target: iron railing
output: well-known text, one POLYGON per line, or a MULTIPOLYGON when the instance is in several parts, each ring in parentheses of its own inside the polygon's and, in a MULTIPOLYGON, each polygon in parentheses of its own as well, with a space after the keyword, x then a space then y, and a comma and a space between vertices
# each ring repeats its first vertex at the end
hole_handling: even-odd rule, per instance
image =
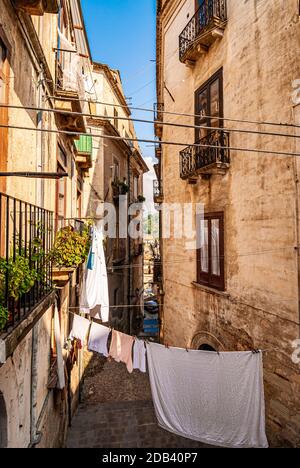
POLYGON ((153 183, 153 189, 154 199, 156 199, 160 197, 163 197, 163 185, 161 180, 154 180, 153 183))
POLYGON ((221 22, 225 22, 227 19, 227 4, 226 0, 203 0, 199 8, 195 14, 189 22, 179 37, 179 50, 180 60, 182 61, 187 51, 196 39, 204 32, 209 29, 212 24, 213 20, 215 19, 221 22))
POLYGON ((154 120, 157 122, 162 122, 163 120, 164 104, 162 103, 154 103, 154 120))
POLYGON ((230 139, 229 132, 217 130, 213 131, 196 143, 204 147, 190 146, 180 152, 180 178, 185 179, 196 174, 199 170, 207 168, 210 166, 218 163, 223 164, 230 164, 230 150, 228 149, 230 145, 230 139))
POLYGON ((53 213, 44 209, 1 193, 0 194, 0 224, 1 228, 0 237, 0 305, 8 311, 8 319, 3 331, 18 325, 52 290, 52 267, 49 256, 53 243, 53 213))

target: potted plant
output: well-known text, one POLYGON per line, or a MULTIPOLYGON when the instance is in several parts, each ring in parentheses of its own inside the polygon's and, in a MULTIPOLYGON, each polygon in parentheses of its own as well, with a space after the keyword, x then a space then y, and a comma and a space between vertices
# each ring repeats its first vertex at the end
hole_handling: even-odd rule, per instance
POLYGON ((4 328, 9 318, 9 312, 5 304, 5 298, 6 280, 8 283, 8 299, 16 306, 23 295, 29 292, 37 281, 42 279, 41 275, 31 266, 29 258, 24 256, 24 254, 18 254, 14 257, 16 258, 10 257, 8 261, 2 258, 0 260, 0 285, 1 283, 0 292, 0 332, 4 328))
POLYGON ((113 191, 113 195, 114 199, 118 199, 120 195, 126 195, 129 191, 129 186, 127 183, 126 179, 124 178, 122 182, 120 179, 117 179, 112 182, 113 191))
POLYGON ((56 238, 53 249, 50 255, 53 266, 53 281, 63 283, 68 282, 70 274, 81 264, 86 260, 90 247, 90 238, 88 226, 85 226, 81 233, 77 232, 70 226, 62 229, 58 232, 56 238))
POLYGON ((140 195, 137 197, 137 201, 140 203, 142 203, 146 202, 146 198, 142 195, 140 195))

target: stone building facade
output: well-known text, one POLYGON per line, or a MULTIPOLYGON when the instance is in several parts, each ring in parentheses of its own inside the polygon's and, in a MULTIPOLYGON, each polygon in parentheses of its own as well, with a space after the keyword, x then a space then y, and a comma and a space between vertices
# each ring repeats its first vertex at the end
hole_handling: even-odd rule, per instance
MULTIPOLYGON (((127 178, 127 160, 123 163, 124 155, 130 155, 130 167, 140 175, 146 169, 137 147, 135 151, 122 141, 117 148, 113 141, 105 150, 107 165, 105 169, 103 159, 96 161, 99 152, 93 150, 93 144, 99 145, 99 138, 94 141, 88 134, 91 130, 87 117, 95 108, 94 71, 81 8, 80 0, 13 0, 2 0, 0 10, 0 105, 0 173, 0 348, 0 448, 46 447, 50 448, 63 446, 68 425, 77 407, 82 379, 87 361, 83 359, 83 352, 78 348, 71 350, 67 340, 72 326, 73 314, 77 309, 80 301, 80 285, 84 268, 44 268, 41 260, 32 260, 47 284, 36 279, 31 290, 16 301, 8 303, 8 319, 6 325, 2 323, 2 297, 4 277, 1 270, 2 259, 26 256, 30 249, 38 249, 33 243, 40 239, 45 256, 51 251, 55 234, 67 225, 80 232, 83 221, 95 219, 91 201, 104 201, 104 190, 108 186, 111 194, 110 167, 113 153, 121 153, 123 168, 127 178), (65 375, 65 386, 63 390, 56 387, 55 380, 59 343, 61 341, 65 375), (101 176, 94 177, 96 165, 101 176), (55 312, 55 303, 58 308, 58 321, 55 312), (15 107, 6 108, 3 104, 15 107)), ((108 122, 103 128, 113 135, 126 135, 118 132, 108 122)), ((141 178, 138 191, 142 191, 141 178)), ((133 133, 132 123, 127 123, 133 133)), ((125 298, 119 297, 122 305, 125 298)))
POLYGON ((139 239, 132 239, 128 234, 128 228, 136 211, 133 205, 142 201, 139 197, 143 196, 143 174, 149 170, 141 155, 140 149, 137 143, 127 139, 136 139, 135 129, 130 119, 131 113, 126 101, 119 72, 104 64, 93 63, 93 78, 96 103, 91 106, 92 117, 88 119, 89 131, 94 135, 98 135, 102 138, 93 137, 93 166, 89 174, 89 182, 93 189, 85 198, 86 202, 84 209, 87 217, 94 217, 99 218, 107 216, 103 203, 110 205, 116 216, 116 228, 112 238, 107 237, 106 246, 106 254, 108 266, 110 302, 111 306, 111 323, 115 328, 128 333, 136 331, 136 325, 142 312, 142 308, 136 307, 141 302, 143 295, 143 235, 142 230, 139 239), (110 137, 121 138, 118 140, 109 139, 110 137), (133 211, 133 216, 129 212, 130 206, 133 211), (132 308, 127 307, 132 304, 132 308))
POLYGON ((159 110, 171 113, 158 113, 155 128, 158 139, 183 143, 187 147, 162 145, 159 154, 159 178, 163 187, 162 213, 166 211, 165 203, 192 203, 194 208, 194 228, 201 241, 200 248, 188 249, 185 239, 172 234, 167 239, 164 225, 161 233, 164 308, 162 318, 164 340, 171 345, 219 351, 263 349, 268 437, 272 446, 300 446, 300 389, 299 366, 292 361, 293 341, 299 338, 299 158, 292 156, 299 148, 293 127, 249 123, 254 122, 273 122, 299 125, 299 103, 295 97, 295 82, 300 76, 299 60, 300 34, 299 1, 282 2, 277 0, 238 2, 234 0, 159 0, 157 14, 157 81, 159 110), (196 223, 196 203, 204 205, 204 222, 196 223), (162 123, 188 124, 191 128, 162 125, 162 123), (263 151, 284 152, 292 155, 269 154, 263 151), (254 131, 269 133, 265 136, 254 131), (288 136, 274 135, 281 132, 288 136), (195 142, 202 146, 192 147, 195 142))

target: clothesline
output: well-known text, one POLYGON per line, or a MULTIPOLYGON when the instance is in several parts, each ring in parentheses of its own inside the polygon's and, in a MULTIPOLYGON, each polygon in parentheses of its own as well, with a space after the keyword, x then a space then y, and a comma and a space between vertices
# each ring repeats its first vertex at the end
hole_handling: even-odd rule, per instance
POLYGON ((86 342, 88 350, 125 364, 130 374, 135 368, 146 374, 148 366, 153 401, 159 425, 166 430, 184 437, 213 445, 242 448, 269 447, 265 432, 265 409, 263 379, 263 363, 261 351, 257 350, 250 352, 214 353, 194 350, 190 353, 188 349, 165 346, 128 335, 78 315, 74 314, 73 326, 69 338, 79 340, 84 346, 86 342))
MULTIPOLYGON (((258 352, 265 353, 272 351, 278 351, 278 349, 274 348, 272 349, 253 349, 247 350, 255 353, 260 353, 258 352)), ((69 313, 74 316, 78 316, 84 318, 86 318, 73 312, 71 312, 71 309, 79 309, 79 307, 75 308, 69 308, 69 313)), ((111 331, 115 329, 113 327, 109 327, 105 325, 101 324, 103 327, 107 328, 111 331)), ((184 349, 188 352, 189 351, 194 351, 193 349, 187 348, 179 348, 175 347, 178 349, 184 349)), ((147 342, 149 341, 147 338, 143 337, 138 337, 143 341, 147 342)), ((163 345, 167 348, 171 348, 170 347, 167 343, 163 345)), ((90 323, 96 323, 98 322, 93 322, 92 317, 90 323)), ((221 353, 216 351, 218 355, 219 354, 221 353)), ((137 336, 133 335, 134 338, 137 338, 135 337, 137 336)), ((132 306, 135 307, 140 307, 138 306, 132 306)), ((130 335, 125 334, 125 335, 130 336, 130 335)), ((115 306, 110 306, 113 307, 115 306)))

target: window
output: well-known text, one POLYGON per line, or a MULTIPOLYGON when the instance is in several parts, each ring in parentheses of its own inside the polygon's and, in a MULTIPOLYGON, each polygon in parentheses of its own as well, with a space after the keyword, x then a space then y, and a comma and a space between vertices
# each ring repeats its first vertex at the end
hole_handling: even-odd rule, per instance
POLYGON ((135 176, 134 178, 133 189, 133 196, 135 200, 137 199, 138 195, 138 177, 135 176))
POLYGON ((120 168, 119 161, 116 159, 114 159, 113 167, 113 171, 112 178, 115 182, 116 181, 120 179, 120 168))
POLYGON ((81 219, 82 213, 82 188, 83 184, 81 179, 78 176, 77 181, 77 215, 78 219, 81 219))
POLYGON ((221 290, 225 290, 224 275, 224 213, 214 213, 212 214, 206 214, 203 221, 199 220, 197 228, 198 234, 199 248, 197 252, 197 283, 221 290))
POLYGON ((114 125, 117 130, 118 128, 118 112, 114 107, 114 125))
MULTIPOLYGON (((195 126, 214 127, 222 127, 223 121, 219 118, 223 116, 223 83, 222 70, 220 70, 195 93, 195 112, 197 116, 195 120, 195 126)), ((211 130, 201 129, 196 129, 195 141, 197 142, 211 133, 211 130)))
POLYGON ((0 38, 0 102, 6 102, 5 90, 6 86, 5 65, 6 60, 7 56, 7 50, 4 44, 0 38))
MULTIPOLYGON (((62 178, 57 180, 56 204, 56 229, 59 229, 63 227, 66 216, 66 178, 62 178)), ((67 172, 67 159, 66 155, 59 145, 58 149, 58 153, 57 172, 62 173, 67 172)))

